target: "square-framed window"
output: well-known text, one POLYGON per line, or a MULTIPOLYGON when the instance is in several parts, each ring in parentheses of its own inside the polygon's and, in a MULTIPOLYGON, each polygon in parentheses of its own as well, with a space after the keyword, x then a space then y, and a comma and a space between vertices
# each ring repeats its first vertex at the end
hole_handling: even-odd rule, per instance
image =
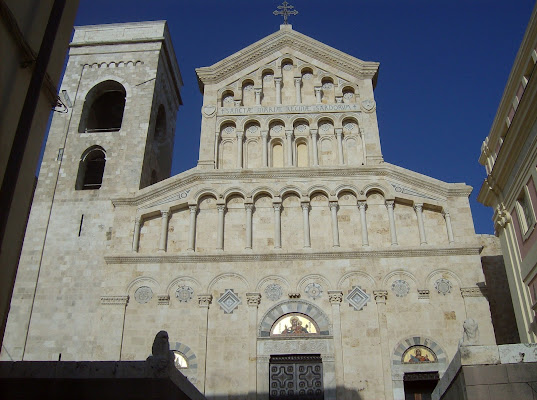
POLYGON ((534 212, 533 207, 527 186, 524 186, 516 201, 516 208, 520 223, 521 232, 523 235, 523 239, 526 240, 533 230, 536 222, 536 220, 534 212))

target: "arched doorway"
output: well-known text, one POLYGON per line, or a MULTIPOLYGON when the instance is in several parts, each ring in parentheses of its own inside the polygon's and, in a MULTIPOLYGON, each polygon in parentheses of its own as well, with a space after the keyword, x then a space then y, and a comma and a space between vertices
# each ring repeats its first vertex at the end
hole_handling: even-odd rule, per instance
POLYGON ((262 318, 259 327, 257 342, 257 371, 258 393, 267 394, 266 398, 270 400, 277 400, 284 399, 289 400, 298 398, 315 400, 334 399, 336 390, 335 377, 334 346, 330 322, 326 314, 316 305, 304 300, 289 300, 275 304, 262 318))

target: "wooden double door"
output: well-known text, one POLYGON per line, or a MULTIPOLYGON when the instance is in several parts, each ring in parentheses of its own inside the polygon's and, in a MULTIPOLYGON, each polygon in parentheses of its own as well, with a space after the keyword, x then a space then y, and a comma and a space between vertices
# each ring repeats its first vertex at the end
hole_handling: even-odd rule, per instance
POLYGON ((269 400, 324 400, 322 361, 320 355, 275 355, 270 357, 269 400))

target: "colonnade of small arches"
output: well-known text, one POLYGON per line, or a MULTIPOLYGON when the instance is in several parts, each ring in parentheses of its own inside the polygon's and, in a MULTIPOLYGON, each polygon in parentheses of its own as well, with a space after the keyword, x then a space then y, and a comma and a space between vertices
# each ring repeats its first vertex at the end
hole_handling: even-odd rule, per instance
POLYGON ((234 83, 219 90, 217 101, 219 106, 224 107, 247 106, 264 106, 294 104, 320 104, 343 103, 355 103, 358 95, 358 88, 355 84, 344 81, 333 75, 311 64, 300 62, 288 56, 284 56, 275 61, 274 65, 265 65, 234 83))
POLYGON ((209 190, 199 192, 191 202, 140 215, 136 218, 133 241, 133 251, 140 252, 164 251, 181 252, 241 251, 245 250, 262 251, 274 250, 295 251, 303 250, 328 251, 341 248, 351 250, 373 247, 398 246, 449 245, 455 242, 449 212, 443 207, 429 203, 395 197, 379 187, 371 186, 361 194, 352 187, 342 187, 333 193, 322 187, 313 187, 304 194, 296 188, 288 187, 277 193, 264 188, 257 189, 249 196, 237 189, 231 189, 222 195, 209 190))
POLYGON ((251 118, 240 124, 232 119, 227 119, 221 122, 216 132, 215 158, 218 169, 272 167, 301 167, 343 165, 363 165, 366 158, 366 148, 364 144, 363 133, 356 118, 352 116, 345 116, 339 118, 323 115, 314 120, 298 116, 288 121, 280 118, 273 118, 266 122, 251 118))

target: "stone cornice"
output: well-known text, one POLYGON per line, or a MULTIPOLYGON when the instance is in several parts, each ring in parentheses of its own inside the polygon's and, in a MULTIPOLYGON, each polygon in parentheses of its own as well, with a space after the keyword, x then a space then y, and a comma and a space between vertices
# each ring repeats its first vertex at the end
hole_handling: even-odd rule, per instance
POLYGON ((304 252, 241 254, 234 253, 200 254, 172 254, 146 255, 135 253, 128 254, 108 255, 104 257, 106 263, 110 265, 117 264, 146 264, 169 263, 206 263, 239 262, 280 261, 309 260, 329 260, 352 259, 428 257, 444 257, 460 255, 480 255, 481 246, 435 247, 431 246, 426 248, 407 247, 373 250, 342 251, 324 252, 304 252))
MULTIPOLYGON (((116 198, 111 200, 114 206, 139 206, 166 196, 169 200, 173 202, 175 193, 183 191, 189 188, 193 185, 213 181, 223 184, 229 182, 234 185, 236 180, 254 179, 259 180, 268 179, 280 180, 298 178, 306 178, 310 179, 321 178, 371 178, 384 177, 394 179, 401 183, 408 184, 445 198, 467 196, 471 193, 472 188, 462 183, 446 183, 405 169, 388 163, 384 163, 375 166, 339 167, 287 168, 276 169, 272 168, 266 168, 255 170, 242 169, 224 170, 204 170, 194 168, 137 192, 131 197, 116 198)), ((266 182, 258 182, 257 185, 266 185, 266 182)), ((187 196, 186 200, 191 198, 187 196)))
POLYGON ((359 79, 368 78, 375 80, 378 72, 379 62, 366 62, 351 56, 314 39, 290 29, 282 29, 266 37, 210 66, 196 69, 201 90, 203 93, 203 85, 210 83, 217 83, 241 70, 286 47, 292 48, 298 51, 359 79))

